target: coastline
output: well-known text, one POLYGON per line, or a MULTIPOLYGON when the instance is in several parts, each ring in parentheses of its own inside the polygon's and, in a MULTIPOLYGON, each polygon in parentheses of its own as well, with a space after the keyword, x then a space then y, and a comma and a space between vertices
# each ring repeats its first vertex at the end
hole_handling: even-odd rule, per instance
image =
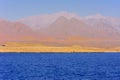
POLYGON ((13 42, 10 42, 6 43, 2 46, 0 46, 0 52, 120 52, 120 48, 119 47, 117 48, 103 48, 89 47, 85 47, 76 45, 72 46, 60 46, 62 47, 58 46, 53 46, 43 45, 39 43, 23 43, 13 42))
POLYGON ((89 48, 75 47, 30 47, 32 46, 28 47, 30 46, 26 46, 24 47, 0 47, 0 52, 120 52, 120 49, 111 49, 97 48, 89 48))

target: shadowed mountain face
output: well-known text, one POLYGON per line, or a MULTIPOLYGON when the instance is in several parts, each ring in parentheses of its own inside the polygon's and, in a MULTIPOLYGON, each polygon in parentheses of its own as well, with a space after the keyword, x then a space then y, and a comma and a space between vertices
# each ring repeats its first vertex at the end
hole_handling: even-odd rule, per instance
POLYGON ((18 20, 16 21, 18 22, 13 22, 2 20, 0 20, 0 35, 1 41, 22 41, 26 42, 30 41, 35 42, 39 42, 43 44, 55 46, 67 46, 78 45, 88 47, 116 47, 120 46, 120 23, 120 19, 113 18, 101 16, 102 15, 90 16, 82 18, 75 14, 69 13, 63 12, 65 13, 58 13, 50 15, 44 15, 26 18, 18 20))

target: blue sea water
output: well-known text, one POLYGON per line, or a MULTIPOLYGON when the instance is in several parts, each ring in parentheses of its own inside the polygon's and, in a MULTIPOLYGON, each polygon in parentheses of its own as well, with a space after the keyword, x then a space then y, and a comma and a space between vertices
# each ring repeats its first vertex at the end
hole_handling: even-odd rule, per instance
POLYGON ((120 53, 79 53, 81 54, 77 53, 0 53, 0 80, 120 80, 120 53))

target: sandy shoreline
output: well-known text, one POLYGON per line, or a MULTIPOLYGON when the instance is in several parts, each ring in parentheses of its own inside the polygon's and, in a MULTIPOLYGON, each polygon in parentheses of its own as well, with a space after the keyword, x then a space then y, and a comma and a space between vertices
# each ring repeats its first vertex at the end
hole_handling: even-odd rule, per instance
POLYGON ((11 42, 7 42, 9 43, 5 43, 4 46, 0 46, 0 52, 120 52, 120 48, 102 48, 88 47, 82 47, 77 45, 71 46, 61 46, 63 47, 58 46, 54 46, 42 45, 39 43, 25 43, 11 42))
POLYGON ((28 47, 0 47, 0 52, 120 52, 120 49, 110 49, 96 48, 88 48, 74 47, 30 47, 26 46, 28 47))

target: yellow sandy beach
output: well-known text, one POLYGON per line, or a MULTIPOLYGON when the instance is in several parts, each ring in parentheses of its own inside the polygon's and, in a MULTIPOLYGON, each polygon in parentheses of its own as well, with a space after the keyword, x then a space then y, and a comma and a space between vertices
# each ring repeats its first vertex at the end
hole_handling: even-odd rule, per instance
POLYGON ((83 48, 75 47, 77 48, 73 47, 0 47, 0 52, 119 52, 120 50, 118 49, 108 49, 94 48, 83 48))
POLYGON ((86 47, 75 46, 67 47, 68 46, 61 47, 47 46, 39 44, 34 44, 20 43, 6 43, 6 46, 1 46, 0 48, 0 52, 120 52, 120 48, 113 48, 112 49, 110 48, 105 49, 107 48, 100 48, 86 47))

